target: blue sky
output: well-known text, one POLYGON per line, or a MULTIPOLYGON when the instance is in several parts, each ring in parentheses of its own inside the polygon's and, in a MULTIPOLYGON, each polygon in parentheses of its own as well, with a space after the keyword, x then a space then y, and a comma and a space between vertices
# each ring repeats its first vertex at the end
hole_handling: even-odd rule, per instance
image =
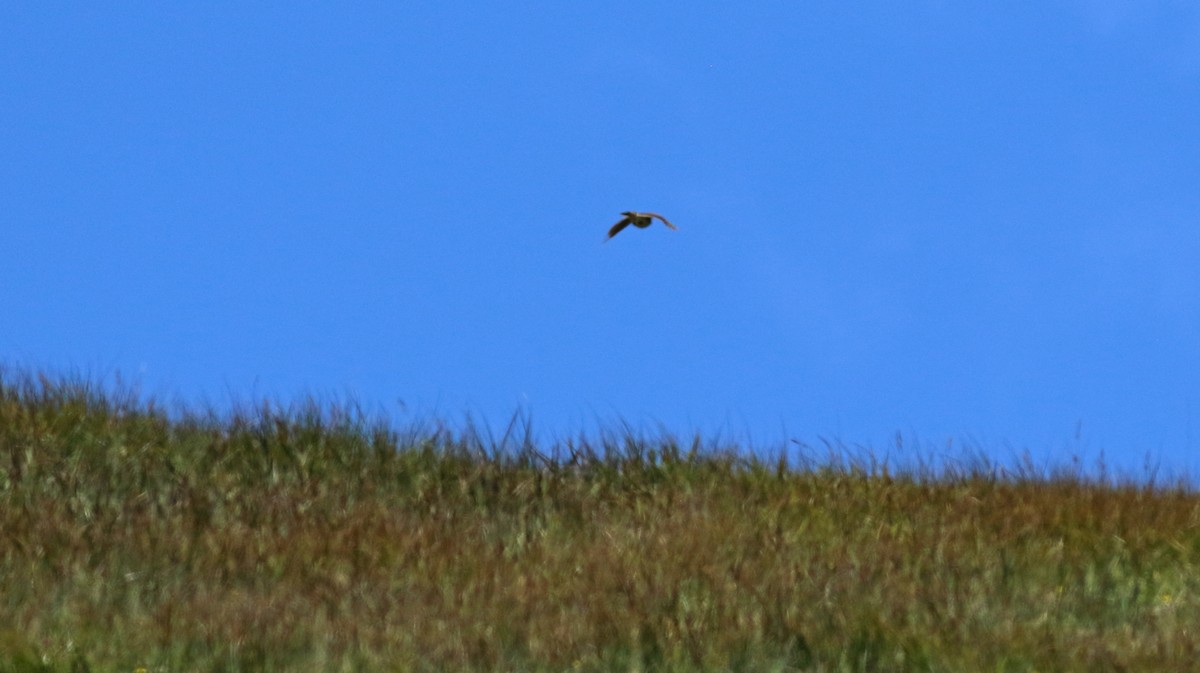
POLYGON ((924 447, 973 444, 1000 457, 1025 449, 1048 460, 1098 456, 1139 469, 1148 453, 1170 471, 1200 468, 1200 7, 1193 2, 1069 0, 1000 3, 688 2, 641 0, 637 2, 133 3, 11 3, 0 9, 0 358, 10 366, 122 376, 156 396, 221 404, 254 398, 349 397, 392 415, 478 416, 499 427, 520 407, 545 437, 567 435, 623 419, 638 427, 750 440, 760 446, 828 438, 887 451, 897 433, 924 447), (681 228, 631 229, 605 244, 604 233, 626 209, 662 211, 681 228))

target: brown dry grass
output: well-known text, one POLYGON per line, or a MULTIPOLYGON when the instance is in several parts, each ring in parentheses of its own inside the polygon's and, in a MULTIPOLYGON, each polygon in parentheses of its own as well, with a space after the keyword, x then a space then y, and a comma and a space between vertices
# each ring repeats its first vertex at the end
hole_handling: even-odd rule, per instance
POLYGON ((893 474, 871 462, 835 458, 798 467, 627 433, 540 449, 525 442, 485 445, 474 432, 414 431, 401 435, 346 408, 259 409, 225 418, 195 414, 173 420, 153 405, 76 382, 5 373, 0 385, 0 671, 340 671, 1131 671, 1185 671, 1200 659, 1200 497, 1184 487, 1104 483, 1077 475, 1007 475, 977 459, 967 468, 893 474))

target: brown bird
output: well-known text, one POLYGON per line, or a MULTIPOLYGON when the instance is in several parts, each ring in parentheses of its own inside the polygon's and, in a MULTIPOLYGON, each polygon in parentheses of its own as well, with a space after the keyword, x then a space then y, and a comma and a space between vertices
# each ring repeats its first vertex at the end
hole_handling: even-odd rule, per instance
POLYGON ((657 213, 626 211, 621 213, 625 217, 610 228, 606 241, 616 235, 629 225, 631 224, 639 228, 645 228, 651 225, 654 217, 661 221, 669 228, 673 230, 678 230, 678 228, 661 215, 657 213))

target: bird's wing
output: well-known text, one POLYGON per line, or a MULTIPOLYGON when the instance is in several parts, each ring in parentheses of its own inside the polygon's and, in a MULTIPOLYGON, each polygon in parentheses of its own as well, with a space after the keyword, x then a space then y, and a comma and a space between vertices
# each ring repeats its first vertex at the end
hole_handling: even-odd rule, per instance
POLYGON ((678 230, 678 228, 661 215, 656 213, 646 213, 644 214, 652 218, 656 218, 663 222, 667 227, 673 230, 678 230))
POLYGON ((608 232, 608 238, 612 238, 629 225, 632 220, 629 216, 625 218, 613 225, 608 232))

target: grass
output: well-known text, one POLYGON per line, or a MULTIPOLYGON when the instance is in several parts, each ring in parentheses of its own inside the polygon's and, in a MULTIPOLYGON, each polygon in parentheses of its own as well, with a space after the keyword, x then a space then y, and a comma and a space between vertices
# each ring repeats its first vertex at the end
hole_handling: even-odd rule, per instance
POLYGON ((834 455, 800 465, 748 457, 730 450, 623 432, 541 448, 508 432, 500 442, 484 441, 480 432, 432 429, 398 432, 349 408, 308 403, 286 411, 271 405, 228 413, 167 413, 131 394, 25 373, 0 372, 0 673, 36 671, 844 671, 1063 672, 1191 670, 1200 658, 1200 496, 1186 487, 1090 480, 1078 473, 1005 472, 977 458, 962 466, 894 472, 867 459, 834 455))

